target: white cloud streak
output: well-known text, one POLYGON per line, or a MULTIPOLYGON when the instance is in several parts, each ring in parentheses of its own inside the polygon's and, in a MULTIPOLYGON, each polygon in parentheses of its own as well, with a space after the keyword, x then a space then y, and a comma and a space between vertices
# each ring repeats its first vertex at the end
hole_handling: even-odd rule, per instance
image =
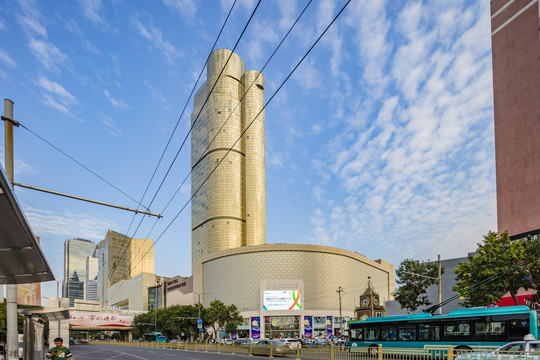
POLYGON ((118 100, 114 98, 110 95, 109 91, 105 89, 103 92, 106 97, 109 101, 116 109, 121 110, 126 110, 130 108, 128 104, 121 100, 118 100))
POLYGON ((171 63, 177 58, 183 56, 178 49, 168 41, 165 39, 161 31, 157 28, 150 24, 145 25, 138 20, 134 20, 133 25, 139 32, 139 34, 149 41, 152 45, 154 47, 161 51, 165 56, 168 62, 171 63))

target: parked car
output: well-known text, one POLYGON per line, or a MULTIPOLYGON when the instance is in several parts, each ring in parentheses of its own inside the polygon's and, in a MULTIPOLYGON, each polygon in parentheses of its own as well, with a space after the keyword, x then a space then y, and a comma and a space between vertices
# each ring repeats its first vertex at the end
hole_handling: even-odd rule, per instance
POLYGON ((456 358, 459 360, 465 360, 481 358, 487 360, 520 360, 524 359, 531 360, 540 360, 540 340, 533 340, 535 336, 527 335, 524 340, 511 342, 494 349, 496 350, 464 351, 456 350, 457 354, 456 358))
POLYGON ((288 338, 281 340, 291 349, 296 350, 297 348, 301 348, 301 342, 297 339, 288 338))
POLYGON ((69 345, 74 345, 75 343, 74 338, 71 338, 70 336, 69 341, 69 345))
POLYGON ((292 352, 290 348, 283 341, 279 340, 262 340, 255 344, 254 344, 252 349, 254 354, 264 354, 276 356, 284 356, 292 352))

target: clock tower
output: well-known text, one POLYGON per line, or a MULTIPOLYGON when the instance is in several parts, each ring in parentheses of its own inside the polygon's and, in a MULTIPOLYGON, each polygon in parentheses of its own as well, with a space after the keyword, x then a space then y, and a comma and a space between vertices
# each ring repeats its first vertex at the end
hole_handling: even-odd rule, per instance
POLYGON ((381 304, 379 294, 375 290, 371 282, 370 277, 368 277, 368 281, 366 289, 360 297, 360 304, 355 310, 356 319, 360 319, 362 317, 378 317, 383 316, 386 314, 384 306, 381 304))

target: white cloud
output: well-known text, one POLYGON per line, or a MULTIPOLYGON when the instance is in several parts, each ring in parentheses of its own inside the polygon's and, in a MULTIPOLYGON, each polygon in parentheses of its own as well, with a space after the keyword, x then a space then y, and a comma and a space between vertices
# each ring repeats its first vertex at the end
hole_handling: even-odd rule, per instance
POLYGON ((64 88, 64 87, 57 83, 49 80, 43 76, 41 76, 36 83, 38 85, 45 90, 60 97, 65 104, 74 104, 78 102, 76 98, 64 88))
POLYGON ((102 120, 102 122, 107 128, 109 135, 116 136, 122 136, 123 134, 118 128, 115 123, 113 119, 111 117, 101 113, 100 112, 100 116, 102 120))
POLYGON ((106 97, 109 101, 116 109, 121 110, 126 110, 130 108, 130 107, 128 104, 121 100, 118 100, 114 98, 110 95, 109 91, 105 89, 103 92, 106 97))
POLYGON ((47 32, 45 28, 41 23, 43 19, 42 15, 38 9, 38 5, 35 1, 31 0, 23 0, 19 2, 24 14, 16 14, 16 19, 19 24, 25 32, 27 34, 30 36, 36 36, 47 37, 47 32))
POLYGON ((59 71, 58 66, 62 64, 67 60, 67 56, 61 52, 58 48, 51 43, 38 40, 31 38, 29 43, 29 47, 32 53, 42 64, 47 70, 54 70, 59 71))
POLYGON ((8 66, 12 68, 16 68, 17 66, 17 64, 4 49, 0 48, 0 60, 8 66))
MULTIPOLYGON (((316 190, 323 185, 315 184, 313 194, 318 203, 331 202, 315 211, 311 219, 316 228, 312 235, 315 242, 325 243, 337 232, 349 246, 358 246, 357 239, 363 239, 367 254, 398 263, 403 255, 424 259, 444 251, 447 256, 464 256, 463 252, 471 251, 483 234, 495 227, 495 197, 492 124, 491 66, 489 45, 474 43, 478 33, 484 33, 489 40, 489 5, 476 9, 474 5, 449 2, 444 10, 419 2, 408 2, 402 10, 393 6, 391 11, 401 12, 395 25, 399 36, 390 33, 385 2, 359 1, 353 4, 346 22, 349 27, 339 30, 356 32, 355 49, 347 49, 342 44, 335 45, 347 54, 354 50, 358 55, 359 82, 350 84, 356 90, 339 92, 345 100, 334 104, 345 116, 356 120, 347 122, 345 128, 322 149, 320 158, 312 162, 314 171, 322 175, 333 174, 341 186, 336 191, 325 193, 316 190), (476 14, 459 20, 454 41, 447 42, 436 23, 438 13, 461 14, 474 10, 476 14), (359 106, 360 116, 344 105, 356 101, 354 92, 361 92, 363 106, 359 106), (385 244, 377 250, 371 246, 372 242, 385 244), (341 197, 345 206, 338 205, 336 200, 341 197)), ((344 87, 348 83, 346 78, 336 77, 344 87)))
POLYGON ((34 233, 41 236, 52 235, 59 235, 68 238, 78 237, 93 240, 102 240, 104 235, 108 229, 118 228, 118 224, 106 217, 69 212, 70 211, 59 212, 29 207, 24 207, 24 212, 31 226, 34 233))
POLYGON ((163 0, 164 4, 170 8, 178 12, 186 22, 193 22, 196 18, 196 13, 199 5, 197 0, 163 0))
POLYGON ((102 29, 108 26, 103 16, 100 13, 102 6, 102 0, 77 0, 82 9, 84 14, 86 18, 90 20, 97 28, 102 29))
POLYGON ((139 32, 141 36, 142 36, 151 42, 152 46, 160 50, 165 56, 168 62, 171 63, 177 58, 182 56, 181 52, 173 45, 169 41, 165 40, 161 31, 157 28, 150 24, 146 25, 142 24, 139 20, 134 20, 133 25, 139 32))

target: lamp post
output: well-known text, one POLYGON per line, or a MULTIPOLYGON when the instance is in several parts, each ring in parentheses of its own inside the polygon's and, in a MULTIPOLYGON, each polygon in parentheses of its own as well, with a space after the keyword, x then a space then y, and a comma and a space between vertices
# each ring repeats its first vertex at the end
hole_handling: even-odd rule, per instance
MULTIPOLYGON (((439 281, 438 282, 438 304, 440 305, 442 302, 442 290, 441 286, 442 280, 441 282, 442 276, 442 272, 440 255, 438 255, 438 259, 437 263, 438 269, 438 275, 437 277, 433 277, 415 273, 404 271, 403 272, 408 274, 426 278, 439 281)), ((439 306, 438 310, 440 315, 441 313, 442 315, 442 306, 439 306)))

